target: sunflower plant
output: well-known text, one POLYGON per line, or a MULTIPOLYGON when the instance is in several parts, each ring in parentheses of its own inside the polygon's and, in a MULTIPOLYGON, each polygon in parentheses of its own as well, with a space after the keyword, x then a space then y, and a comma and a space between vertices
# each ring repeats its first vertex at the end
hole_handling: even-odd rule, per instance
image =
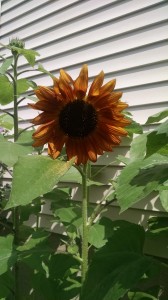
POLYGON ((168 149, 167 122, 168 110, 163 111, 149 118, 146 124, 158 123, 162 120, 161 124, 152 131, 144 133, 141 126, 132 120, 127 110, 128 105, 121 100, 122 92, 115 90, 115 79, 104 84, 104 74, 102 70, 90 84, 87 63, 82 66, 78 76, 75 80, 65 70, 61 69, 59 79, 36 62, 37 52, 26 48, 24 42, 18 39, 12 39, 6 47, 10 54, 8 58, 3 57, 0 69, 0 126, 1 130, 0 141, 0 171, 3 177, 6 171, 12 179, 12 185, 0 185, 0 299, 9 299, 22 300, 26 299, 63 300, 78 299, 82 300, 157 299, 166 300, 168 296, 168 264, 167 259, 157 258, 147 248, 147 244, 157 245, 161 238, 167 244, 168 212, 168 149), (147 228, 124 220, 114 220, 109 216, 113 205, 118 204, 123 212, 142 199, 150 196, 153 192, 158 195, 165 212, 160 218, 149 218, 147 228), (96 205, 91 202, 94 187, 98 192, 103 186, 100 177, 107 165, 98 169, 95 164, 105 153, 113 151, 115 157, 115 147, 120 145, 122 137, 128 137, 131 142, 129 157, 120 156, 116 157, 125 167, 115 179, 111 175, 108 179, 108 188, 96 205), (19 128, 19 107, 24 101, 29 102, 29 108, 39 111, 28 128, 19 128), (52 78, 53 87, 37 86, 35 82, 22 76, 32 71, 43 72, 52 78), (53 234, 42 225, 41 212, 49 203, 54 224, 58 227, 57 234, 53 234), (18 62, 21 56, 32 69, 20 70, 18 62), (28 220, 33 218, 34 226, 30 226, 28 220), (12 109, 5 108, 8 103, 13 104, 12 109), (63 182, 70 182, 69 186, 63 182), (73 193, 77 189, 80 193, 73 193))

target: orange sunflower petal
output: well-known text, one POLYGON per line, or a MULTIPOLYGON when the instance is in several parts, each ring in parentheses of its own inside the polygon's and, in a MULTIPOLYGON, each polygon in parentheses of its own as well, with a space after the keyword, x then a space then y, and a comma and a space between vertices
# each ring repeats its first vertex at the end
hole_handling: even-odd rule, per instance
POLYGON ((39 86, 35 91, 36 96, 40 99, 38 100, 43 100, 50 101, 54 100, 56 97, 56 96, 53 89, 47 87, 41 86, 39 86))
POLYGON ((40 126, 38 128, 33 134, 33 138, 38 139, 46 136, 50 136, 52 129, 53 131, 53 125, 54 127, 55 120, 54 120, 50 122, 40 126))
POLYGON ((96 77, 92 83, 90 88, 89 91, 88 96, 95 96, 99 95, 100 89, 101 85, 102 86, 104 79, 104 73, 102 70, 96 77))
POLYGON ((63 97, 63 99, 69 101, 67 102, 72 101, 74 100, 74 94, 72 88, 67 82, 68 81, 66 81, 62 79, 60 79, 59 82, 59 89, 63 97))
POLYGON ((55 110, 57 106, 57 102, 56 101, 54 102, 49 102, 42 100, 35 103, 36 104, 29 103, 28 105, 34 109, 43 111, 48 112, 53 112, 53 110, 55 110))
POLYGON ((50 141, 49 140, 48 147, 48 154, 55 159, 56 158, 60 155, 61 152, 65 142, 65 137, 64 135, 62 136, 56 137, 50 141))
POLYGON ((60 71, 60 78, 67 82, 69 84, 73 84, 74 82, 70 75, 64 70, 62 68, 60 71))
POLYGON ((75 81, 74 84, 75 93, 78 99, 83 99, 85 96, 87 91, 88 85, 88 68, 86 64, 82 66, 82 68, 78 77, 75 81))
POLYGON ((115 78, 114 80, 112 80, 108 82, 104 85, 100 88, 102 89, 100 89, 101 93, 110 92, 111 93, 114 89, 116 82, 115 78))
POLYGON ((53 88, 56 95, 59 95, 60 94, 59 87, 59 79, 55 77, 53 77, 54 88, 53 86, 53 88))
POLYGON ((56 112, 55 114, 53 113, 48 113, 44 112, 40 114, 34 118, 31 122, 36 125, 38 125, 42 124, 47 123, 55 119, 56 117, 56 112))

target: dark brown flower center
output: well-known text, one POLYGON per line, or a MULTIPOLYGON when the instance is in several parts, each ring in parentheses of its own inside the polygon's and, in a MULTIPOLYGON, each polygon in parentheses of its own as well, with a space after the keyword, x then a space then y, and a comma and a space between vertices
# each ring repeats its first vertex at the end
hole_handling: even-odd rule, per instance
POLYGON ((67 104, 63 109, 60 114, 59 119, 59 123, 61 128, 68 136, 73 137, 79 138, 80 137, 85 137, 91 133, 95 128, 97 124, 97 114, 93 106, 90 104, 82 100, 76 100, 72 102, 67 104))

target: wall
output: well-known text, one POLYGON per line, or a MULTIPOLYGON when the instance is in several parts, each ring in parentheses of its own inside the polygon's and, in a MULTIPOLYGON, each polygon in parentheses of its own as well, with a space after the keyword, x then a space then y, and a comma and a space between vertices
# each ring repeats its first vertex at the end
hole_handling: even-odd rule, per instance
MULTIPOLYGON (((87 63, 89 67, 89 74, 90 82, 103 68, 106 81, 112 78, 117 78, 116 89, 124 92, 123 100, 129 104, 129 109, 135 120, 143 125, 149 116, 166 108, 168 103, 168 38, 167 34, 168 26, 168 2, 163 0, 83 0, 44 0, 38 1, 32 0, 28 1, 20 0, 1 0, 1 42, 7 45, 11 37, 18 37, 24 40, 27 48, 33 48, 41 54, 38 60, 48 70, 57 76, 61 67, 70 73, 72 77, 76 77, 83 63, 87 63)), ((115 149, 112 154, 106 154, 98 160, 95 168, 109 164, 108 168, 102 172, 100 180, 104 183, 103 187, 92 190, 92 202, 98 201, 107 187, 108 179, 114 177, 123 166, 115 159, 118 154, 127 155, 129 150, 129 139, 124 139, 121 146, 115 149)), ((140 202, 122 215, 118 215, 119 210, 116 203, 108 213, 114 218, 125 218, 131 221, 145 223, 149 216, 159 215, 163 209, 154 195, 148 199, 140 202)), ((19 116, 27 121, 20 120, 20 127, 28 127, 30 121, 37 112, 27 109, 27 100, 20 105, 19 116)), ((25 73, 25 76, 41 85, 51 85, 52 83, 49 77, 34 70, 33 72, 25 73)), ((52 218, 48 203, 43 209, 41 216, 41 224, 50 227, 52 218)), ((27 66, 25 59, 20 59, 20 72, 27 66)), ((57 230, 57 225, 53 224, 50 229, 57 230)), ((1 55, 5 53, 5 49, 1 46, 1 55)), ((153 128, 144 126, 145 131, 153 128)), ((78 199, 79 189, 74 196, 78 199)), ((5 181, 11 181, 6 176, 5 181)), ((74 186, 73 182, 68 184, 74 186)))

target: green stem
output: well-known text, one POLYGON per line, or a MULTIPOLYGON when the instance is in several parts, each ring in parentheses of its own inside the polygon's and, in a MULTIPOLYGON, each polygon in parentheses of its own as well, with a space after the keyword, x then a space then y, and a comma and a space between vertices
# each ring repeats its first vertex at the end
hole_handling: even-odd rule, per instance
POLYGON ((82 283, 84 282, 86 275, 88 267, 88 223, 88 188, 87 184, 88 168, 88 164, 87 164, 83 166, 82 184, 82 188, 83 188, 82 192, 83 196, 82 201, 82 217, 83 227, 82 246, 82 283))
POLYGON ((14 55, 14 63, 13 67, 14 77, 13 85, 14 95, 14 142, 16 142, 18 138, 18 113, 17 96, 17 68, 18 54, 14 55))
MULTIPOLYGON (((18 126, 18 114, 17 95, 17 68, 18 54, 14 54, 14 62, 13 69, 14 77, 13 75, 14 80, 13 81, 14 99, 14 142, 16 142, 18 138, 19 129, 18 126)), ((14 241, 15 245, 18 245, 19 243, 19 235, 20 217, 20 209, 21 208, 17 207, 13 209, 14 230, 15 234, 14 235, 14 241)), ((19 284, 19 265, 17 261, 16 261, 14 269, 15 277, 15 299, 18 300, 20 299, 19 284)))

